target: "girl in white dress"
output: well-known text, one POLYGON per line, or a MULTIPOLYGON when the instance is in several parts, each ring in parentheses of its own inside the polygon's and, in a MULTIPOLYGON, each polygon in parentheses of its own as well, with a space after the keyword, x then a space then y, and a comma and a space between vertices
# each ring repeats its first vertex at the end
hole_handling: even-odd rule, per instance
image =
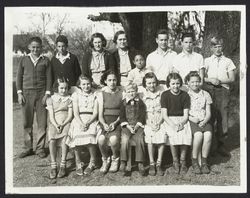
POLYGON ((77 86, 81 89, 79 89, 74 93, 72 95, 73 106, 74 118, 71 124, 68 136, 66 141, 70 148, 74 148, 75 152, 76 162, 76 174, 81 175, 85 174, 88 175, 95 169, 96 165, 95 166, 96 160, 96 145, 97 143, 96 136, 100 128, 97 120, 98 112, 98 105, 96 97, 96 94, 92 91, 91 86, 91 79, 82 75, 78 79, 77 86), (90 161, 87 168, 83 172, 83 167, 84 165, 80 157, 80 146, 86 146, 90 154, 90 161))

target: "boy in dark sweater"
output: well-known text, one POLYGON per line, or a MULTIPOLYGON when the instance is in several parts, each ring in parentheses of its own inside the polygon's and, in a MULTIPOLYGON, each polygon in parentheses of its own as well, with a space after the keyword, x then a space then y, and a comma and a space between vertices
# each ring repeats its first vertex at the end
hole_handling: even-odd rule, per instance
POLYGON ((126 92, 126 96, 121 105, 120 110, 120 120, 122 129, 121 140, 120 160, 121 159, 120 171, 125 171, 125 176, 131 176, 131 142, 134 141, 136 146, 135 150, 136 154, 136 158, 135 160, 138 164, 139 171, 141 175, 145 175, 145 170, 143 164, 145 157, 144 134, 144 130, 143 130, 145 122, 146 110, 145 104, 139 99, 137 91, 138 91, 137 85, 133 83, 129 83, 125 88, 126 92))
POLYGON ((33 125, 34 113, 36 110, 37 124, 38 129, 37 136, 37 141, 36 145, 35 152, 40 158, 46 157, 44 150, 46 135, 46 123, 47 119, 46 114, 45 103, 47 98, 50 94, 51 85, 52 81, 51 72, 51 65, 49 59, 41 54, 42 48, 42 40, 38 37, 32 37, 29 41, 28 47, 30 51, 28 55, 23 57, 20 62, 18 67, 16 85, 17 86, 18 100, 19 104, 22 105, 23 122, 24 136, 24 145, 23 150, 19 156, 21 159, 27 156, 33 154, 33 125))

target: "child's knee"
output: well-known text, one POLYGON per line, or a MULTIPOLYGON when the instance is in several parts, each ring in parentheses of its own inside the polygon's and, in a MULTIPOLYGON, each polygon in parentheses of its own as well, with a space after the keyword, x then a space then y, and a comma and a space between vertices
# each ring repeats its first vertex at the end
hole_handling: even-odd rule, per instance
POLYGON ((117 136, 111 136, 109 139, 110 145, 113 147, 117 146, 119 144, 119 140, 117 136))
POLYGON ((104 135, 100 135, 98 139, 98 144, 102 146, 103 145, 105 144, 106 139, 104 135))

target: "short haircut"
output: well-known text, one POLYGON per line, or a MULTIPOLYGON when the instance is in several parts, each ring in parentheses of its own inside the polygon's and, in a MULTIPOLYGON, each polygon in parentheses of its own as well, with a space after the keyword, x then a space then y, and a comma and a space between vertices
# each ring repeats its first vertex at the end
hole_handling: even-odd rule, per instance
POLYGON ((56 39, 56 44, 59 42, 61 42, 65 44, 67 47, 68 45, 68 41, 67 37, 63 35, 59 35, 56 39))
POLYGON ((128 92, 126 91, 131 89, 136 91, 137 92, 138 91, 138 87, 136 83, 131 82, 129 83, 125 86, 125 92, 128 92))
POLYGON ((145 61, 145 53, 142 51, 136 50, 134 53, 132 58, 133 58, 134 61, 135 59, 135 57, 139 55, 143 57, 145 61))
POLYGON ((219 45, 223 45, 223 39, 219 37, 215 36, 211 38, 210 43, 212 46, 219 45))
POLYGON ((150 79, 153 78, 157 81, 156 82, 157 87, 159 83, 157 78, 155 74, 152 72, 148 72, 148 74, 147 72, 143 78, 142 83, 142 84, 145 89, 146 87, 146 79, 150 79))
POLYGON ((167 29, 161 29, 157 30, 157 31, 155 35, 155 38, 157 38, 159 34, 164 34, 168 36, 168 32, 167 29))
POLYGON ((40 37, 34 36, 36 37, 31 37, 28 42, 28 45, 32 43, 32 42, 36 42, 40 44, 41 45, 42 45, 42 41, 40 37))
POLYGON ((78 79, 76 85, 79 89, 80 87, 79 88, 81 81, 86 80, 88 80, 92 85, 92 78, 84 75, 82 74, 81 74, 78 79))
POLYGON ((172 79, 174 80, 179 79, 181 87, 183 85, 183 81, 180 75, 180 74, 173 72, 174 73, 170 73, 167 77, 166 81, 166 85, 169 89, 170 85, 171 78, 172 79))
POLYGON ((107 84, 104 82, 106 81, 108 76, 111 75, 115 75, 115 76, 117 80, 117 84, 118 82, 118 77, 115 71, 111 70, 107 70, 106 73, 105 71, 101 77, 100 82, 101 84, 106 86, 107 84))
POLYGON ((189 81, 190 81, 191 77, 195 77, 199 78, 199 81, 201 81, 201 78, 198 72, 196 71, 191 71, 186 75, 185 80, 186 85, 189 81))
POLYGON ((195 41, 195 37, 193 33, 183 33, 181 37, 181 41, 183 41, 185 38, 190 37, 192 38, 193 42, 195 41))
POLYGON ((58 93, 58 88, 60 83, 66 83, 68 88, 68 90, 69 90, 71 86, 70 87, 69 80, 64 77, 58 77, 53 84, 53 91, 56 93, 58 93))
POLYGON ((107 41, 103 34, 98 32, 93 34, 92 33, 91 38, 89 44, 89 45, 92 49, 94 46, 93 47, 93 42, 94 38, 100 38, 102 41, 102 47, 105 47, 107 45, 107 41))
POLYGON ((127 35, 125 32, 126 31, 121 30, 119 31, 117 31, 114 36, 113 41, 116 45, 118 37, 118 36, 122 34, 126 34, 125 35, 128 40, 127 35))

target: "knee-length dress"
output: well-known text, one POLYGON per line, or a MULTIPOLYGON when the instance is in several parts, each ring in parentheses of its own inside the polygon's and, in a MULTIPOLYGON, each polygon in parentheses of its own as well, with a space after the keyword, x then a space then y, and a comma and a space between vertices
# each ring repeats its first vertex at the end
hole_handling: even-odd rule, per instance
MULTIPOLYGON (((172 94, 170 90, 163 92, 161 98, 161 107, 167 109, 168 116, 171 121, 176 124, 180 123, 182 121, 184 109, 189 109, 190 107, 190 100, 189 96, 186 92, 182 91, 177 95, 172 94)), ((192 135, 189 120, 184 126, 183 130, 179 131, 178 131, 168 124, 168 123, 164 122, 164 125, 167 132, 167 134, 169 138, 170 145, 191 145, 192 141, 192 135)))
MULTIPOLYGON (((118 88, 116 92, 112 93, 107 92, 105 88, 104 88, 102 92, 103 98, 103 110, 104 108, 103 114, 105 122, 109 125, 110 124, 115 121, 119 117, 120 113, 120 107, 122 100, 123 95, 122 94, 122 90, 118 88)), ((106 134, 103 128, 102 134, 105 134, 106 138, 110 138, 109 137, 114 135, 118 137, 120 140, 121 128, 119 124, 114 130, 114 131, 107 133, 106 134)))
POLYGON ((167 138, 166 131, 163 125, 161 113, 161 106, 160 102, 161 92, 162 91, 158 90, 154 93, 153 93, 149 91, 144 92, 143 95, 143 100, 146 106, 146 124, 144 128, 145 137, 145 141, 146 143, 155 144, 166 144, 167 142, 167 138), (154 129, 156 125, 159 125, 159 129, 157 131, 155 130, 154 129))
MULTIPOLYGON (((85 145, 92 144, 96 144, 97 142, 96 136, 98 132, 100 129, 100 127, 97 120, 90 124, 88 129, 87 131, 83 131, 80 124, 77 121, 75 117, 72 121, 66 141, 67 145, 72 148, 72 147, 85 145)), ((77 90, 79 91, 73 93, 72 96, 73 105, 78 105, 80 117, 83 122, 87 122, 91 118, 93 113, 94 105, 96 98, 96 93, 92 92, 88 94, 85 93, 80 90, 77 90)))
MULTIPOLYGON (((49 110, 53 110, 56 122, 59 124, 62 124, 67 117, 69 108, 72 108, 72 102, 70 96, 61 96, 57 94, 55 94, 48 98, 46 102, 47 106, 46 109, 49 110)), ((70 125, 70 123, 66 124, 63 129, 61 133, 58 133, 58 131, 54 125, 49 120, 48 129, 48 141, 52 140, 53 139, 59 139, 65 137, 68 133, 70 125)))

